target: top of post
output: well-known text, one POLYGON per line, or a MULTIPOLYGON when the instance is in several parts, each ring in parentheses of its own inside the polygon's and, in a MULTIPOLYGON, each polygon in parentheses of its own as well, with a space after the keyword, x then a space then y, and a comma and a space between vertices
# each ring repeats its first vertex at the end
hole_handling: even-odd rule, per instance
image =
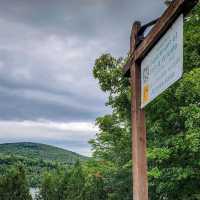
MULTIPOLYGON (((123 70, 129 73, 131 65, 132 65, 132 61, 135 59, 132 57, 130 57, 134 55, 134 51, 136 48, 137 40, 137 36, 139 31, 141 27, 141 22, 137 21, 133 23, 131 32, 130 41, 130 48, 129 57, 127 63, 125 65, 123 70)), ((129 75, 125 73, 125 76, 127 76, 129 75)))
POLYGON ((139 31, 141 27, 141 22, 137 21, 133 23, 131 32, 130 43, 130 54, 131 54, 133 53, 135 48, 136 48, 137 36, 139 31))

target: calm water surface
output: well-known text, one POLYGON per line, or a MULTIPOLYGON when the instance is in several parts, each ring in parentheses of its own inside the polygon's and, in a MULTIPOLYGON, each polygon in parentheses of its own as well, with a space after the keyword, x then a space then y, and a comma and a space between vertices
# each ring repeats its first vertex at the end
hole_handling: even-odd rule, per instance
POLYGON ((30 193, 33 199, 34 200, 39 191, 39 188, 30 188, 30 193))

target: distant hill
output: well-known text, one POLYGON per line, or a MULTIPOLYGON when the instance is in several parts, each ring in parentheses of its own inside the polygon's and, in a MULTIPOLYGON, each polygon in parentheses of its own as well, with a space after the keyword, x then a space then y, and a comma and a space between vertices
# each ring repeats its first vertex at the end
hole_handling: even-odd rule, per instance
POLYGON ((59 167, 63 167, 68 168, 72 165, 78 160, 82 161, 86 161, 88 158, 73 152, 52 146, 43 144, 23 142, 24 143, 10 143, 0 144, 0 175, 3 175, 6 171, 8 169, 13 166, 17 164, 22 164, 26 171, 28 178, 29 183, 31 187, 37 187, 41 180, 41 178, 44 172, 49 171, 49 172, 55 170, 59 167))
POLYGON ((7 155, 22 156, 26 158, 33 159, 41 159, 47 161, 61 162, 63 163, 72 164, 78 160, 86 160, 87 158, 74 152, 63 149, 56 147, 48 145, 36 143, 23 142, 21 143, 10 143, 0 144, 0 154, 3 155, 7 155))

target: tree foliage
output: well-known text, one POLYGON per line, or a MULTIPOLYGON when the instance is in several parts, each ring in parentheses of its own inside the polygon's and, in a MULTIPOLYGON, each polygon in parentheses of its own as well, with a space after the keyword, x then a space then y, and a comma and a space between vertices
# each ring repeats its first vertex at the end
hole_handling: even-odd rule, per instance
POLYGON ((32 200, 31 196, 29 192, 28 182, 27 181, 24 168, 23 167, 19 165, 20 166, 13 167, 8 170, 7 171, 5 175, 1 176, 0 177, 0 200, 32 200))
POLYGON ((36 199, 47 200, 101 200, 106 199, 106 193, 104 187, 104 180, 101 174, 94 169, 94 172, 91 168, 91 164, 89 165, 91 169, 84 168, 79 161, 71 168, 69 169, 62 169, 58 170, 54 173, 48 174, 50 173, 46 173, 44 176, 42 184, 40 188, 40 193, 36 199))
POLYGON ((26 170, 28 182, 29 186, 33 187, 37 187, 41 182, 42 174, 47 171, 48 172, 56 170, 60 166, 68 166, 73 165, 78 158, 81 161, 87 160, 88 158, 72 152, 62 149, 48 145, 33 143, 22 142, 22 143, 0 144, 0 173, 5 174, 6 169, 18 163, 22 164, 26 170))

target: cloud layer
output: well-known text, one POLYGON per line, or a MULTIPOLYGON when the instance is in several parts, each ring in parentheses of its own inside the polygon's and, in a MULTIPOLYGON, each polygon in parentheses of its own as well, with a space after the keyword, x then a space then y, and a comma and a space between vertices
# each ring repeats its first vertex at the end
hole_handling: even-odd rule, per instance
POLYGON ((105 100, 105 95, 98 89, 96 81, 92 77, 92 67, 96 58, 106 52, 110 52, 117 56, 124 56, 128 50, 128 43, 131 24, 134 20, 139 19, 144 21, 158 15, 162 7, 158 1, 151 1, 151 5, 146 6, 146 1, 132 0, 121 1, 117 0, 92 0, 42 1, 29 0, 15 1, 7 0, 9 1, 1 1, 0 13, 0 91, 1 95, 0 118, 10 120, 17 119, 22 120, 26 119, 33 120, 40 118, 55 120, 79 120, 94 120, 95 117, 105 112, 104 104, 105 100))
POLYGON ((0 128, 1 132, 0 137, 0 143, 19 142, 25 142, 30 141, 40 143, 45 143, 64 148, 69 150, 74 151, 83 155, 90 156, 91 154, 90 148, 87 141, 94 137, 95 133, 98 132, 98 128, 93 125, 94 124, 82 122, 58 123, 50 121, 40 121, 36 122, 30 121, 23 121, 19 122, 15 121, 0 121, 0 128))
MULTIPOLYGON (((109 109, 104 106, 106 99, 106 95, 101 92, 96 81, 92 76, 92 68, 96 58, 103 53, 111 53, 116 56, 125 56, 128 51, 129 45, 129 37, 132 23, 136 20, 140 20, 146 22, 158 17, 164 9, 164 5, 162 0, 96 0, 39 0, 22 0, 18 1, 8 0, 4 1, 0 0, 0 80, 0 118, 6 127, 7 123, 14 123, 9 129, 13 134, 21 134, 15 130, 15 121, 22 122, 26 120, 31 121, 36 123, 41 120, 52 121, 59 123, 82 122, 93 123, 96 117, 109 112, 109 109)), ((34 128, 33 124, 29 130, 25 128, 23 137, 26 138, 25 131, 28 135, 34 128)), ((7 138, 1 130, 0 135, 2 141, 7 138)), ((34 132, 31 137, 35 140, 37 133, 34 132)), ((70 138, 80 137, 74 133, 70 138)), ((23 132, 23 125, 19 131, 23 132)), ((45 131, 44 136, 49 134, 45 131)), ((70 134, 67 130, 65 134, 70 134)))

